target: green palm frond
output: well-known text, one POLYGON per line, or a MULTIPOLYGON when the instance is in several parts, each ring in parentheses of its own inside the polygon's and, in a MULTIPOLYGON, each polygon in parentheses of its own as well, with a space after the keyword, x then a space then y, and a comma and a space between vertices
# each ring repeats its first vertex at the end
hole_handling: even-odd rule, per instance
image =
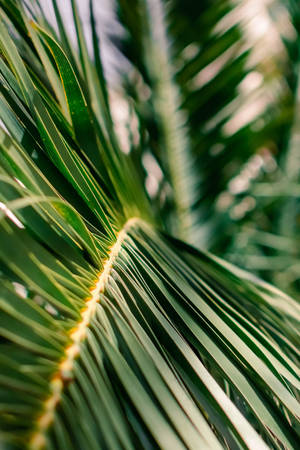
MULTIPOLYGON (((270 42, 262 38, 250 40, 249 29, 262 27, 260 20, 251 27, 248 22, 254 21, 247 8, 248 2, 239 1, 189 2, 171 1, 144 2, 136 0, 135 8, 131 8, 128 2, 119 0, 117 12, 126 32, 118 46, 132 64, 131 78, 124 72, 124 83, 126 94, 133 103, 143 132, 139 151, 141 160, 144 154, 152 153, 164 174, 160 188, 152 197, 160 204, 165 201, 165 215, 166 227, 198 247, 212 249, 221 253, 225 251, 232 220, 227 220, 227 210, 219 209, 217 200, 226 190, 231 180, 238 175, 241 167, 264 147, 274 149, 278 154, 278 161, 282 158, 286 147, 284 141, 293 116, 294 98, 296 83, 294 67, 299 58, 297 41, 280 34, 274 24, 271 30, 276 42, 269 52, 261 51, 263 46, 270 46, 270 42), (170 204, 179 212, 170 224, 170 204), (248 92, 246 86, 252 82, 257 85, 248 92), (156 14, 156 20, 152 20, 151 14, 156 14), (180 206, 180 202, 185 202, 185 206, 180 206)), ((259 6, 259 11, 265 15, 261 20, 275 21, 282 8, 282 2, 275 0, 259 6)), ((285 12, 293 18, 293 32, 298 28, 299 6, 292 1, 285 5, 285 12)))
MULTIPOLYGON (((298 251, 286 252, 260 244, 260 238, 264 232, 276 238, 288 237, 298 241, 299 182, 287 183, 286 166, 290 145, 291 124, 298 121, 299 102, 297 98, 299 55, 299 3, 294 1, 283 3, 279 0, 260 3, 242 0, 234 2, 202 2, 196 5, 192 2, 157 2, 164 38, 151 39, 149 29, 156 27, 146 10, 142 13, 142 2, 136 1, 136 8, 130 8, 127 1, 118 1, 118 15, 125 31, 117 46, 131 63, 131 75, 123 70, 124 90, 135 110, 140 126, 140 143, 131 146, 136 158, 147 162, 144 173, 146 186, 154 159, 162 173, 155 179, 156 187, 150 193, 153 203, 157 202, 165 227, 199 248, 205 248, 252 270, 296 296, 299 288, 298 251), (162 84, 169 87, 164 92, 173 92, 173 113, 166 114, 161 99, 167 98, 158 91, 162 84), (178 207, 175 184, 180 180, 177 197, 187 199, 185 208, 178 207), (163 76, 161 56, 163 48, 165 65, 169 74, 168 83, 163 76), (285 208, 288 196, 294 197, 290 208, 285 208), (173 145, 178 147, 179 157, 174 157, 173 145), (167 118, 177 116, 177 125, 167 118), (151 64, 151 60, 160 60, 157 64, 151 64), (150 52, 156 57, 147 58, 150 52), (147 19, 151 26, 146 28, 147 19), (261 31, 267 25, 267 32, 261 31), (283 271, 282 267, 292 268, 283 271)), ((294 173, 299 163, 293 159, 294 173)))
MULTIPOLYGON (((110 108, 111 100, 100 57, 93 3, 89 1, 93 60, 89 53, 76 2, 71 3, 79 54, 72 48, 57 1, 52 1, 58 29, 50 24, 37 1, 1 0, 1 118, 4 124, 0 129, 0 276, 1 280, 0 433, 1 446, 8 449, 130 449, 134 448, 193 449, 205 448, 296 449, 299 436, 299 304, 270 285, 210 254, 202 252, 171 236, 170 232, 197 238, 197 224, 202 216, 194 197, 196 184, 201 182, 195 166, 198 137, 189 134, 180 105, 188 96, 184 91, 186 80, 239 39, 241 34, 235 27, 218 40, 209 33, 231 5, 219 2, 209 15, 209 5, 195 5, 195 18, 204 24, 200 30, 187 28, 193 9, 189 1, 185 12, 175 0, 172 8, 159 2, 118 2, 119 14, 132 36, 136 37, 135 55, 143 90, 148 83, 154 98, 147 105, 139 101, 132 107, 140 123, 139 145, 145 144, 145 148, 132 148, 128 155, 123 153, 110 108), (173 195, 163 203, 146 192, 142 152, 149 153, 161 168, 173 195), (174 76, 173 50, 180 52, 194 41, 205 42, 210 37, 202 62, 192 60, 174 76), (178 34, 172 50, 168 43, 168 33, 178 34), (146 119, 150 110, 155 116, 152 130, 146 119), (147 56, 142 60, 143 45, 147 45, 147 56), (146 117, 140 111, 147 106, 146 117)), ((195 96, 195 104, 187 106, 189 116, 202 114, 201 93, 195 96)), ((244 52, 226 68, 235 78, 234 66, 243 67, 244 52)), ((131 79, 127 79, 128 97, 135 98, 131 79)), ((206 100, 217 94, 214 87, 206 100)))
MULTIPOLYGON (((237 211, 244 204, 252 202, 253 214, 245 214, 238 222, 233 241, 228 249, 227 257, 237 264, 242 264, 246 268, 257 271, 267 279, 296 297, 298 296, 299 276, 298 256, 299 229, 298 225, 299 209, 299 163, 298 159, 299 99, 299 67, 297 62, 295 66, 295 96, 293 108, 294 113, 288 131, 280 144, 277 158, 262 152, 258 157, 262 161, 265 156, 268 169, 268 160, 272 169, 264 171, 262 166, 258 171, 254 169, 255 175, 249 182, 232 203, 231 212, 237 211), (247 254, 245 254, 245 244, 247 248, 247 254)), ((251 160, 248 167, 251 171, 251 160)), ((248 170, 246 165, 244 170, 248 170)))

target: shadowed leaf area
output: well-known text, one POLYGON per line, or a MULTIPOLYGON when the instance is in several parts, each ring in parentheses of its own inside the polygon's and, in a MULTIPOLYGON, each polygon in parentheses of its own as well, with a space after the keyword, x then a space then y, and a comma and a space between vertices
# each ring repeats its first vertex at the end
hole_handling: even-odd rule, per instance
POLYGON ((297 115, 299 55, 299 8, 297 2, 272 1, 264 10, 279 50, 262 54, 258 41, 251 41, 249 8, 250 0, 201 2, 148 0, 116 1, 110 18, 111 28, 104 34, 98 24, 102 2, 84 1, 86 17, 75 0, 68 2, 71 16, 66 18, 60 1, 47 1, 56 23, 42 1, 0 0, 1 14, 0 175, 0 447, 6 450, 127 449, 297 449, 299 445, 299 334, 300 302, 257 277, 257 273, 286 286, 288 294, 297 292, 297 269, 299 162, 297 150, 299 119, 297 115), (115 69, 103 66, 101 36, 115 57, 115 69), (289 33, 282 32, 277 14, 284 14, 289 33), (284 271, 268 262, 289 261, 284 271), (243 110, 251 107, 256 113, 246 120, 243 110), (265 101, 259 110, 252 106, 262 97, 265 101), (226 261, 239 261, 241 269, 226 261), (73 35, 69 32, 68 22, 72 21, 73 35), (123 120, 117 113, 126 110, 123 120), (244 271, 249 266, 256 274, 244 271))

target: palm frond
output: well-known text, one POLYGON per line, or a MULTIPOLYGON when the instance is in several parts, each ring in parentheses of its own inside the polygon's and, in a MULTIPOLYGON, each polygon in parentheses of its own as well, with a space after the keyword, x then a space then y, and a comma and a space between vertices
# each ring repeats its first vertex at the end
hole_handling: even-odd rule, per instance
MULTIPOLYGON (((185 239, 198 247, 224 252, 227 245, 227 236, 231 234, 231 221, 226 216, 227 211, 218 208, 218 198, 226 191, 231 180, 238 176, 241 167, 264 147, 277 148, 279 161, 285 151, 283 137, 287 135, 293 115, 295 83, 294 65, 298 58, 297 41, 280 34, 274 24, 270 30, 281 52, 271 49, 267 56, 261 47, 271 45, 260 36, 258 40, 251 37, 249 22, 255 22, 253 17, 249 15, 248 1, 233 2, 217 1, 211 2, 185 2, 173 1, 149 2, 150 7, 143 10, 143 2, 136 1, 134 9, 125 1, 117 1, 117 12, 125 31, 123 39, 117 45, 132 64, 132 73, 128 77, 127 68, 124 77, 125 92, 133 102, 142 131, 140 148, 135 149, 141 159, 150 152, 159 164, 164 176, 160 183, 160 188, 151 196, 160 204, 165 203, 166 229, 178 234, 178 216, 170 225, 170 205, 178 203, 178 199, 188 198, 185 215, 189 216, 185 239), (172 122, 165 106, 167 96, 171 91, 173 96, 172 106, 173 116, 178 118, 178 124, 172 122), (163 31, 160 38, 151 27, 157 27, 160 20, 163 31), (245 87, 250 84, 252 79, 255 86, 248 91, 245 87), (152 21, 151 14, 156 14, 159 20, 152 21), (178 189, 174 187, 179 178, 181 185, 178 189), (219 230, 227 231, 224 240, 219 230), (163 68, 169 74, 167 83, 163 68), (283 75, 280 79, 279 70, 283 75)), ((282 4, 276 0, 266 6, 262 3, 258 8, 263 20, 273 22, 282 4)), ((285 13, 291 14, 296 28, 299 13, 298 6, 292 0, 285 8, 285 13)))
MULTIPOLYGON (((4 126, 0 130, 0 276, 1 280, 0 321, 1 346, 0 367, 0 438, 5 448, 58 449, 206 448, 297 449, 299 426, 299 304, 278 290, 212 255, 202 252, 158 229, 175 220, 174 209, 169 219, 160 218, 145 189, 141 161, 121 151, 111 115, 109 94, 103 72, 93 10, 90 14, 95 66, 90 58, 75 1, 71 1, 79 52, 79 58, 70 45, 57 3, 53 1, 58 27, 58 35, 42 13, 36 0, 31 7, 18 0, 1 0, 1 109, 4 126)), ((175 99, 182 92, 176 87, 166 102, 171 107, 164 116, 156 105, 153 110, 167 133, 167 114, 172 114, 171 139, 163 157, 163 146, 156 155, 158 161, 170 161, 174 135, 185 136, 175 99)), ((178 157, 175 178, 184 183, 191 165, 180 166, 188 147, 178 157)), ((164 88, 172 88, 175 81, 168 73, 167 49, 163 49, 164 88)), ((192 203, 184 204, 184 215, 193 209, 192 203)), ((159 26, 164 34, 163 13, 159 26)), ((141 71, 150 69, 141 61, 141 71)))

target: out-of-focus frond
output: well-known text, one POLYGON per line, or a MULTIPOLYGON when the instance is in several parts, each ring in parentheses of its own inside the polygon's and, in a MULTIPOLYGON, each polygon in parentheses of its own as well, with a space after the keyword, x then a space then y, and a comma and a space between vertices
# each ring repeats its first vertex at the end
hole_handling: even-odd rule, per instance
MULTIPOLYGON (((292 90, 294 83, 290 65, 295 61, 295 32, 287 6, 283 9, 278 1, 259 4, 253 1, 225 2, 179 2, 174 1, 165 2, 149 2, 150 8, 143 10, 143 2, 135 2, 135 8, 130 8, 127 2, 117 1, 119 17, 125 29, 125 35, 120 47, 132 64, 132 74, 125 76, 126 93, 133 98, 135 110, 143 133, 139 145, 140 149, 135 149, 141 159, 150 152, 163 170, 164 176, 152 197, 169 211, 171 201, 176 204, 175 171, 182 172, 181 183, 186 183, 189 200, 190 227, 188 239, 196 245, 208 247, 218 244, 213 232, 217 214, 216 199, 238 173, 241 166, 262 147, 271 142, 278 142, 285 131, 292 116, 293 100, 292 90), (163 106, 169 92, 174 93, 173 105, 181 126, 164 121, 163 116, 166 110, 163 106), (167 25, 164 38, 151 35, 151 10, 167 25), (286 27, 277 28, 276 20, 285 20, 286 27), (178 146, 178 152, 184 160, 177 159, 173 144, 178 146), (168 80, 167 84, 163 69, 167 64, 168 70, 168 80), (147 60, 150 49, 157 55, 147 60), (272 39, 275 47, 266 53, 272 39), (288 48, 292 58, 290 63, 287 53, 288 48), (287 78, 279 76, 280 70, 287 78), (165 63, 160 60, 164 53, 165 63), (167 145, 167 134, 171 139, 167 145), (186 168, 189 175, 183 175, 186 168), (290 79, 293 85, 288 85, 290 79)), ((185 199, 183 186, 179 190, 185 199)), ((222 226, 227 222, 221 217, 222 226)))
MULTIPOLYGON (((208 248, 220 254, 226 252, 232 256, 239 247, 241 225, 246 221, 246 229, 255 227, 259 216, 265 217, 261 222, 261 231, 282 235, 281 231, 262 223, 266 219, 271 225, 270 208, 259 194, 260 186, 247 189, 250 185, 282 179, 283 190, 285 170, 281 168, 287 152, 291 122, 296 111, 295 100, 297 81, 296 67, 299 59, 298 39, 299 33, 299 5, 293 1, 283 3, 278 0, 259 2, 252 0, 246 1, 182 2, 173 0, 166 2, 148 2, 159 18, 165 25, 164 38, 153 37, 148 25, 153 22, 144 2, 135 1, 135 8, 130 8, 128 2, 117 1, 117 12, 125 31, 119 47, 131 63, 131 74, 124 74, 124 87, 131 106, 135 111, 134 120, 129 118, 129 127, 136 119, 140 128, 139 138, 132 142, 132 156, 143 162, 145 183, 164 220, 165 228, 178 235, 176 220, 170 218, 178 200, 188 198, 186 212, 190 219, 184 238, 201 248, 208 248), (167 118, 163 104, 170 92, 176 100, 172 104, 178 119, 177 125, 167 118), (176 172, 180 173, 179 179, 186 189, 176 187, 176 172), (164 74, 163 67, 168 67, 168 83, 164 74), (156 58, 149 58, 150 50, 156 54, 156 58), (274 163, 279 169, 275 175, 274 163), (165 61, 162 65, 162 53, 165 61)), ((290 220, 291 227, 296 227, 296 220, 290 220)), ((277 206, 273 211, 277 214, 277 206)))

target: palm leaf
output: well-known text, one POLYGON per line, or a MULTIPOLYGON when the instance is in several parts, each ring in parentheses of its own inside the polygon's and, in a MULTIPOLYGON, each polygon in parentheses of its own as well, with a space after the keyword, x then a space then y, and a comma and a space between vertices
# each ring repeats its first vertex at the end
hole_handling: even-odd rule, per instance
MULTIPOLYGON (((160 220, 145 191, 141 168, 132 155, 125 155, 120 149, 109 109, 109 96, 99 56, 94 67, 87 51, 76 3, 72 3, 79 47, 79 62, 70 46, 56 2, 54 6, 58 23, 59 37, 40 13, 37 2, 32 2, 37 11, 29 14, 23 1, 2 1, 1 46, 3 56, 0 67, 2 79, 1 102, 2 119, 6 129, 0 129, 0 180, 1 340, 0 375, 1 441, 5 448, 92 448, 252 448, 296 448, 300 411, 297 395, 299 388, 299 304, 265 283, 209 254, 203 253, 159 230, 160 220)), ((94 15, 91 9, 94 54, 99 54, 94 15)), ((173 97, 168 114, 174 114, 175 131, 178 118, 173 97)), ((173 221, 179 211, 170 213, 173 221)), ((190 165, 181 168, 188 174, 190 165)))
MULTIPOLYGON (((117 4, 117 12, 125 31, 121 40, 117 41, 118 47, 131 63, 132 72, 129 77, 126 65, 124 72, 124 89, 134 105, 141 128, 146 130, 137 150, 141 159, 150 152, 154 156, 164 175, 159 181, 161 187, 151 194, 159 204, 165 203, 165 216, 166 228, 180 234, 193 245, 222 253, 226 250, 234 224, 231 218, 227 217, 228 208, 219 208, 219 198, 229 190, 228 185, 255 154, 260 154, 262 148, 275 148, 278 154, 273 155, 279 162, 285 152, 284 138, 291 123, 295 93, 295 81, 294 66, 298 58, 297 42, 282 36, 273 23, 270 31, 283 51, 262 52, 261 46, 271 47, 262 36, 254 42, 249 37, 248 22, 259 21, 259 13, 264 14, 261 20, 273 21, 282 11, 291 15, 296 32, 300 8, 292 1, 282 9, 282 2, 276 0, 267 6, 256 6, 261 9, 256 18, 249 15, 248 1, 236 2, 218 1, 201 3, 172 1, 143 2, 135 1, 136 7, 131 8, 128 2, 120 0, 117 4), (170 223, 170 203, 180 212, 170 223), (248 93, 246 87, 252 79, 259 85, 248 93), (154 13, 156 20, 151 20, 154 13)), ((233 191, 232 211, 240 200, 233 191)), ((261 23, 252 26, 260 28, 261 23)))

